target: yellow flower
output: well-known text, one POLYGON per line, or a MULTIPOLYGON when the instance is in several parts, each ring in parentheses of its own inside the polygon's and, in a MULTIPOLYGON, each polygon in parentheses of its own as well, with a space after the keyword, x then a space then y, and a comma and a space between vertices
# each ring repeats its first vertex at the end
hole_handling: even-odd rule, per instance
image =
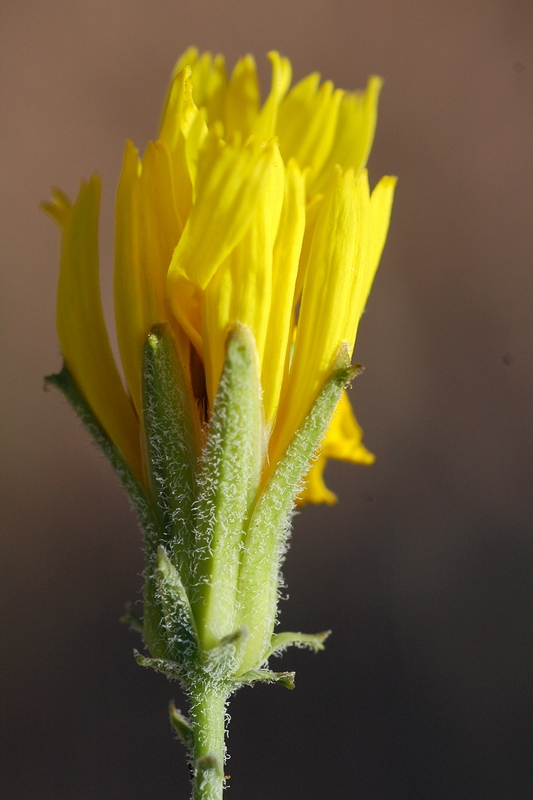
MULTIPOLYGON (((346 341, 351 352, 386 237, 395 181, 385 176, 370 193, 365 165, 373 139, 380 80, 374 76, 363 93, 345 93, 313 73, 292 87, 290 61, 271 52, 272 83, 269 95, 261 106, 256 66, 251 55, 240 60, 228 79, 223 59, 189 49, 178 61, 170 84, 157 141, 148 144, 142 161, 132 143, 127 142, 116 202, 115 265, 115 309, 118 341, 127 390, 123 385, 111 351, 101 309, 98 279, 98 217, 101 187, 96 175, 83 185, 74 205, 59 191, 45 207, 63 228, 57 316, 58 335, 65 363, 97 419, 143 484, 148 485, 141 442, 143 346, 153 325, 166 321, 172 327, 201 420, 209 416, 222 369, 228 332, 237 321, 246 324, 255 336, 262 387, 266 454, 263 479, 264 483, 305 417, 331 369, 340 345, 346 341)), ((323 485, 322 474, 327 457, 369 463, 373 457, 365 450, 347 396, 343 395, 301 499, 306 502, 332 502, 334 495, 323 485)))

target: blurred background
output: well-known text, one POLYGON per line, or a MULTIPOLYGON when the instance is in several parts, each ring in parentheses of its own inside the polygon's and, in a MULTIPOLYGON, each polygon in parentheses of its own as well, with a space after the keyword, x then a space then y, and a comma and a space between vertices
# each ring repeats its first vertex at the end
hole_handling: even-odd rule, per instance
POLYGON ((533 797, 533 545, 532 524, 533 264, 533 5, 525 0, 357 0, 197 0, 191 4, 174 0, 2 0, 0 7, 1 115, 2 408, 1 660, 1 795, 10 800, 167 800, 188 797, 188 774, 181 745, 172 739, 166 709, 171 696, 184 707, 178 688, 135 665, 131 652, 140 641, 117 622, 126 601, 140 598, 142 556, 139 530, 118 482, 58 393, 43 393, 42 376, 61 367, 54 325, 59 238, 57 229, 37 208, 55 184, 74 197, 81 178, 97 170, 104 180, 101 245, 105 308, 111 320, 113 205, 125 138, 131 137, 141 150, 156 133, 161 103, 174 61, 189 44, 226 54, 230 68, 240 54, 255 53, 265 89, 270 75, 265 53, 274 47, 292 59, 296 80, 315 70, 344 88, 363 87, 370 72, 385 76, 375 147, 369 162, 372 185, 385 173, 400 175, 389 239, 355 351, 367 370, 355 383, 351 396, 377 464, 370 468, 331 464, 326 475, 341 500, 335 508, 306 508, 295 520, 293 543, 285 568, 289 600, 281 604, 284 629, 334 631, 324 654, 289 651, 282 667, 297 670, 296 692, 275 687, 244 689, 232 700, 228 798, 301 800, 343 797, 359 800, 523 800, 533 797))

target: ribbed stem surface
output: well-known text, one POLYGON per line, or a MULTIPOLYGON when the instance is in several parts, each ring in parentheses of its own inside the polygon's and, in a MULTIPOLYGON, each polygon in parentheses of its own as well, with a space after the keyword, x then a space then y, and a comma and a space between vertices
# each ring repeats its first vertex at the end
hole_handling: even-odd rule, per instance
POLYGON ((225 735, 225 713, 227 697, 227 690, 216 685, 202 686, 195 686, 191 691, 191 715, 193 723, 194 741, 194 781, 193 800, 222 800, 224 785, 225 735))

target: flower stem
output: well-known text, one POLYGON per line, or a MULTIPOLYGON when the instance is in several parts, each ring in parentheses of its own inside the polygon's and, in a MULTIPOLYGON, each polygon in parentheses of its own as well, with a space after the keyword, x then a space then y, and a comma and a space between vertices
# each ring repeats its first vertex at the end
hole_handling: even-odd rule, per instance
POLYGON ((191 713, 193 724, 194 746, 193 754, 194 764, 194 781, 193 800, 221 800, 224 788, 225 736, 225 711, 228 694, 227 687, 214 683, 205 683, 201 682, 190 689, 191 713))

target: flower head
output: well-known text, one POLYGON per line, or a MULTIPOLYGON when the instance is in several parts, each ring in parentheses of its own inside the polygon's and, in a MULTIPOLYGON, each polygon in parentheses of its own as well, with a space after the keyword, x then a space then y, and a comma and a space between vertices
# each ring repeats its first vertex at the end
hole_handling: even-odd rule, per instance
MULTIPOLYGON (((387 234, 395 180, 385 176, 370 193, 365 165, 373 139, 380 79, 372 77, 363 93, 345 93, 313 73, 291 88, 290 61, 271 52, 272 84, 266 101, 261 105, 256 66, 251 55, 239 60, 228 79, 223 59, 189 49, 177 63, 171 82, 157 140, 148 144, 142 160, 131 142, 127 142, 116 202, 115 263, 115 309, 118 341, 127 390, 123 385, 111 351, 101 309, 98 282, 98 220, 101 181, 95 176, 83 184, 74 205, 59 191, 46 206, 63 231, 57 317, 58 334, 65 363, 94 414, 143 484, 148 482, 141 434, 143 414, 142 363, 144 346, 152 326, 165 322, 172 330, 201 423, 210 416, 223 367, 228 334, 238 322, 248 326, 254 337, 262 391, 264 440, 263 485, 298 430, 332 369, 339 347, 346 342, 350 355, 387 234)), ((335 496, 323 485, 322 474, 327 457, 367 463, 373 459, 361 443, 361 433, 344 394, 328 432, 320 458, 313 466, 302 499, 311 502, 331 502, 335 496)))

